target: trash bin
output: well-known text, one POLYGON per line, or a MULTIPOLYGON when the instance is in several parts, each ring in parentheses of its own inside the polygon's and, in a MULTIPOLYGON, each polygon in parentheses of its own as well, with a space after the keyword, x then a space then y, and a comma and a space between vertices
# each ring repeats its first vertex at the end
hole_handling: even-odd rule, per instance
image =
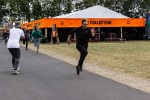
POLYGON ((148 40, 148 35, 143 35, 143 39, 146 40, 148 40))

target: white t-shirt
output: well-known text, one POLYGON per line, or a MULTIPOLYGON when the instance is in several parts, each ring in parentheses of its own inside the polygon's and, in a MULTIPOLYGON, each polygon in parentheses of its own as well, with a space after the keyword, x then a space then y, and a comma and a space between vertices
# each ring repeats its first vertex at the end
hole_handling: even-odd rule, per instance
POLYGON ((19 45, 20 37, 23 36, 24 36, 24 34, 23 30, 19 29, 20 28, 16 28, 12 27, 14 28, 10 29, 10 33, 8 42, 7 47, 8 48, 20 48, 20 43, 19 45))

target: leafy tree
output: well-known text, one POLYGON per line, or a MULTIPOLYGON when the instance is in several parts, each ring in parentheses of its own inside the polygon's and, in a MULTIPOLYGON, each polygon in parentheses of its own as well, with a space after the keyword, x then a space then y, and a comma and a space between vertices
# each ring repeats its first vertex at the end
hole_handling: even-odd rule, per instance
POLYGON ((150 10, 150 4, 149 0, 0 0, 0 7, 1 5, 0 14, 0 23, 4 16, 9 16, 14 20, 18 18, 24 17, 26 20, 30 21, 32 17, 34 19, 39 19, 45 17, 54 17, 62 14, 66 14, 71 12, 74 11, 82 10, 95 5, 99 5, 104 6, 110 9, 125 15, 131 17, 138 17, 142 16, 147 12, 150 10))
POLYGON ((43 17, 42 5, 41 4, 40 0, 33 0, 32 5, 32 17, 35 19, 39 19, 43 17))
POLYGON ((75 7, 76 10, 79 11, 77 10, 82 10, 95 5, 102 5, 100 6, 104 5, 104 0, 84 0, 76 2, 75 7))
POLYGON ((61 5, 62 3, 62 10, 63 12, 61 13, 65 14, 70 13, 73 9, 73 7, 72 0, 62 0, 61 5))
POLYGON ((6 1, 4 0, 0 0, 0 8, 1 6, 0 13, 0 21, 2 21, 3 17, 6 16, 6 1))

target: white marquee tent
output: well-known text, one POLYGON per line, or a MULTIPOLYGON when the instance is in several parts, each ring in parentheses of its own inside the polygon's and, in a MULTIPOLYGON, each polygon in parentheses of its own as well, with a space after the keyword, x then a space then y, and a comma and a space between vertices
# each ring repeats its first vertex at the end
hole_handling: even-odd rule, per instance
POLYGON ((55 18, 130 18, 126 16, 111 10, 105 7, 104 7, 97 5, 86 9, 71 13, 70 14, 62 15, 54 17, 55 18))

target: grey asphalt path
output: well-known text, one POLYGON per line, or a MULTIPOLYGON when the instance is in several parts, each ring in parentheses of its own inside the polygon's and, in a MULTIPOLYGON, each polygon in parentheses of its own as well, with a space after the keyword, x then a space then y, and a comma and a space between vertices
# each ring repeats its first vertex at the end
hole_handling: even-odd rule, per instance
POLYGON ((11 56, 5 46, 4 43, 0 43, 0 100, 150 100, 150 94, 145 93, 122 84, 116 82, 98 75, 85 71, 79 76, 76 75, 75 69, 76 68, 71 65, 67 64, 63 62, 47 56, 42 54, 37 54, 33 51, 28 50, 30 51, 26 52, 24 48, 21 48, 22 56, 20 65, 21 71, 20 75, 16 76, 12 75, 11 58, 11 56))

